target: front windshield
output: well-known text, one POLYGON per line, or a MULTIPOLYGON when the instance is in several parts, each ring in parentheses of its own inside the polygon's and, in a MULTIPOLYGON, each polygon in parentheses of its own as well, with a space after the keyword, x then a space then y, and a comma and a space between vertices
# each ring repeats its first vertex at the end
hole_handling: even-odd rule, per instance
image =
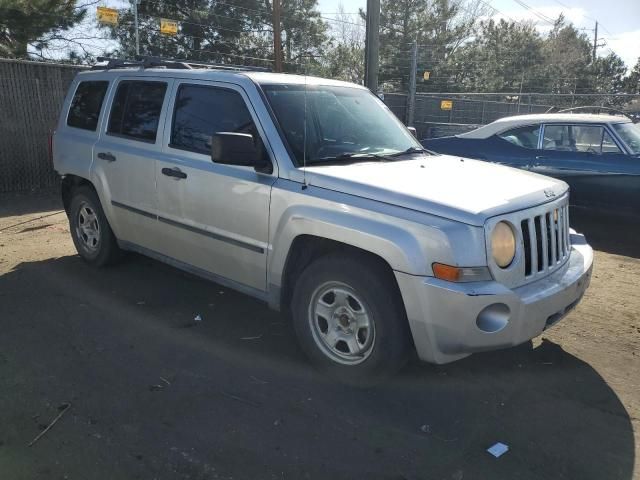
POLYGON ((640 155, 640 125, 628 122, 630 123, 621 123, 613 124, 613 127, 616 131, 619 136, 624 142, 631 151, 633 155, 640 155))
POLYGON ((282 129, 298 166, 303 166, 305 145, 305 129, 306 124, 306 165, 314 165, 339 161, 354 161, 376 159, 380 160, 391 159, 403 152, 422 151, 422 147, 413 136, 379 99, 367 90, 349 87, 287 84, 289 85, 264 85, 263 89, 282 129))

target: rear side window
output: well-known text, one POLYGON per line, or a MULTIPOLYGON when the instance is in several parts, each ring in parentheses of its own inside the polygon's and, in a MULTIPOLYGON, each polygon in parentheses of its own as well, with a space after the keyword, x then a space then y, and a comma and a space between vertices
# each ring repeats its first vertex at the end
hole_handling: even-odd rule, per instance
POLYGON ((531 126, 519 127, 504 132, 498 135, 503 139, 519 147, 531 149, 537 149, 540 130, 540 125, 535 125, 531 126))
POLYGON ((181 85, 176 98, 170 146, 176 148, 209 155, 211 151, 212 135, 217 132, 226 132, 249 133, 257 140, 258 134, 249 112, 241 95, 234 91, 228 89, 195 85, 181 85))
POLYGON ((73 127, 92 131, 96 130, 102 105, 108 86, 109 82, 105 81, 84 81, 79 83, 73 98, 71 104, 67 119, 67 125, 73 127))
POLYGON ((118 135, 149 142, 155 142, 162 107, 167 87, 167 83, 161 82, 137 81, 122 81, 119 85, 112 106, 107 133, 118 135))

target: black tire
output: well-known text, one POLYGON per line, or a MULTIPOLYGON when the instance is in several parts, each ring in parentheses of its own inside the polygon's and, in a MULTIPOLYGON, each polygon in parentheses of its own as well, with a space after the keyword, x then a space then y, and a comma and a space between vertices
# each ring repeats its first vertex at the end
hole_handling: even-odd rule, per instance
POLYGON ((71 235, 78 254, 88 263, 97 267, 102 267, 115 263, 120 257, 121 251, 102 208, 96 192, 90 186, 81 186, 73 190, 68 212, 71 235), (85 212, 89 212, 91 220, 87 225, 94 225, 93 230, 97 232, 97 242, 91 241, 81 227, 81 222, 87 222, 85 212), (83 215, 80 214, 83 209, 83 215))
MULTIPOLYGON (((404 365, 410 354, 412 347, 405 310, 396 284, 388 268, 366 255, 357 253, 334 253, 321 257, 313 262, 305 269, 297 280, 291 303, 291 310, 295 331, 300 345, 313 364, 343 382, 354 385, 365 386, 377 383, 396 372, 404 365), (323 319, 316 319, 315 311, 311 312, 312 304, 315 305, 324 288, 330 289, 335 283, 346 285, 352 289, 356 296, 356 303, 361 302, 374 328, 372 346, 365 359, 355 364, 345 364, 322 339, 318 340, 322 335, 323 319), (316 326, 311 322, 318 320, 316 326)), ((340 330, 341 326, 336 324, 335 329, 340 330)), ((362 332, 356 330, 356 337, 362 332)), ((350 297, 347 302, 352 303, 350 297)))

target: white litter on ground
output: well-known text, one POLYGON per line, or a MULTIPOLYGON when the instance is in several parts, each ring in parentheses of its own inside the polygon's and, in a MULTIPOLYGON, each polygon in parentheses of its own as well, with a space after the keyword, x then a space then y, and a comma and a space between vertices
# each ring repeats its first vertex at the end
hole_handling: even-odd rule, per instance
POLYGON ((486 450, 490 453, 490 454, 497 458, 498 458, 508 451, 509 447, 505 444, 498 442, 486 450))

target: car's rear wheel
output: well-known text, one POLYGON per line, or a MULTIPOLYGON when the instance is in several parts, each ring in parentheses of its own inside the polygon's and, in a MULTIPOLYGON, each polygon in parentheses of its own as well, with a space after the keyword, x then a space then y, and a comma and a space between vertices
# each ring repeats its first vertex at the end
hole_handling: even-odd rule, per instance
POLYGON ((411 346, 404 309, 397 288, 389 271, 377 262, 365 255, 340 253, 327 255, 316 260, 303 271, 296 283, 291 304, 295 331, 302 348, 315 365, 350 383, 367 384, 377 381, 401 368, 408 356, 411 346))
POLYGON ((78 254, 87 262, 96 266, 104 266, 114 262, 120 257, 120 251, 115 237, 110 227, 99 200, 94 190, 86 185, 74 190, 68 212, 71 235, 78 254))

